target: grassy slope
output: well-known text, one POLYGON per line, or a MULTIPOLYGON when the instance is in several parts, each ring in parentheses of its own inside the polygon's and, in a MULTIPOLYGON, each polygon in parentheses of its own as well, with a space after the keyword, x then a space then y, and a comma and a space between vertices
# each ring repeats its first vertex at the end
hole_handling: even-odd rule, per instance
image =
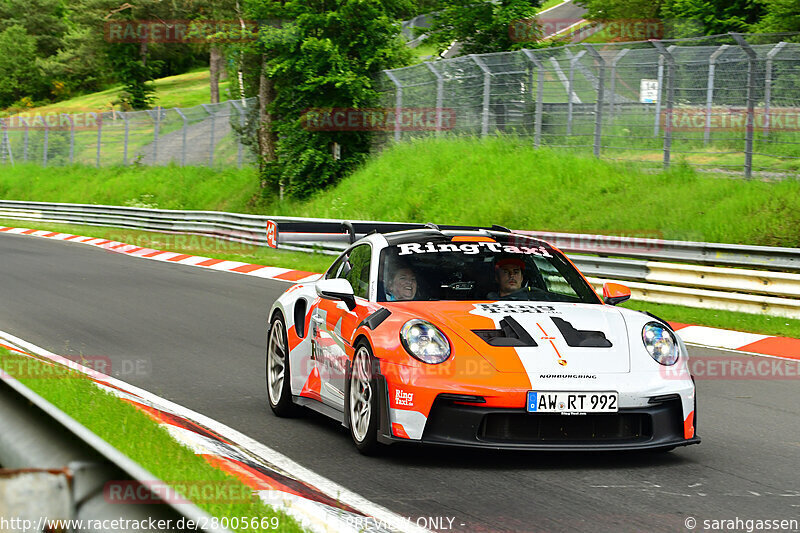
POLYGON ((512 228, 627 235, 658 236, 669 239, 798 247, 800 240, 800 182, 792 180, 774 183, 720 178, 679 167, 670 172, 644 173, 633 167, 547 150, 534 150, 527 140, 504 137, 487 139, 431 140, 405 143, 387 151, 337 187, 306 201, 266 206, 274 214, 473 224, 501 224, 512 228))
POLYGON ((796 247, 800 245, 800 182, 793 179, 779 182, 747 181, 740 178, 719 178, 678 166, 672 172, 645 173, 631 166, 548 150, 534 150, 527 140, 506 137, 481 140, 465 138, 417 141, 397 145, 372 160, 346 181, 303 202, 261 198, 255 170, 160 167, 59 167, 58 173, 35 165, 6 166, 0 174, 0 198, 6 199, 137 205, 177 209, 205 209, 304 216, 472 224, 501 224, 512 228, 657 237, 671 239, 796 247))
MULTIPOLYGON (((155 80, 156 98, 154 105, 167 108, 176 107, 190 107, 205 103, 210 103, 209 72, 206 68, 179 75, 167 77, 155 80)), ((117 86, 107 90, 78 97, 48 105, 28 110, 29 113, 96 111, 108 111, 112 109, 111 102, 116 100, 123 86, 117 86)), ((220 83, 220 95, 225 95, 230 82, 224 81, 220 83)))
MULTIPOLYGON (((59 367, 54 367, 21 355, 12 353, 0 348, 0 366, 35 392, 55 405, 163 481, 184 485, 195 481, 194 487, 242 487, 234 490, 236 495, 247 494, 251 491, 234 478, 214 467, 174 440, 166 430, 136 408, 97 388, 85 375, 59 367)), ((218 517, 233 517, 264 518, 266 525, 271 517, 277 517, 280 531, 303 531, 295 521, 282 513, 278 513, 254 497, 250 503, 236 503, 216 501, 198 502, 198 506, 218 517)), ((275 528, 238 528, 239 531, 276 530, 275 528)))

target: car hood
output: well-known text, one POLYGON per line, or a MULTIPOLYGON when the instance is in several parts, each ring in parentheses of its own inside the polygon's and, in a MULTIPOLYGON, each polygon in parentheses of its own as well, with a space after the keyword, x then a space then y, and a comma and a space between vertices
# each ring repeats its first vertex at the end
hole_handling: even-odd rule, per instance
MULTIPOLYGON (((621 312, 611 306, 601 305, 540 302, 416 302, 419 306, 414 310, 416 315, 455 333, 471 346, 499 372, 525 372, 529 374, 626 373, 630 371, 630 351, 626 324, 621 312), (509 327, 521 334, 523 340, 510 342, 518 346, 497 346, 498 340, 486 341, 494 334, 484 330, 501 330, 505 321, 506 333, 509 327)), ((506 340, 499 340, 499 344, 510 343, 506 340)))

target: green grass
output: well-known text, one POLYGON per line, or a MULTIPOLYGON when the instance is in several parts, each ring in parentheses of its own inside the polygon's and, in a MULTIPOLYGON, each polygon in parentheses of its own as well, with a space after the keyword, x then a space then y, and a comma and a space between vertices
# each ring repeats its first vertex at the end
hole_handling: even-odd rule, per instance
MULTIPOLYGON (((154 107, 159 106, 167 108, 176 107, 190 107, 210 103, 210 89, 209 84, 210 74, 208 69, 202 69, 183 74, 163 78, 153 81, 156 88, 154 107)), ((114 108, 111 103, 118 99, 119 93, 123 90, 121 85, 106 90, 27 110, 26 113, 43 113, 52 112, 65 113, 87 111, 110 111, 114 108)), ((230 85, 230 80, 220 82, 221 100, 226 100, 226 91, 230 85)), ((117 105, 116 110, 122 110, 117 105)))
POLYGON ((620 306, 641 311, 648 311, 666 320, 688 324, 701 325, 726 329, 771 335, 800 338, 800 320, 778 317, 737 312, 695 308, 668 304, 661 304, 630 300, 620 306))
POLYGON ((635 236, 639 235, 669 239, 797 247, 800 243, 800 182, 793 180, 777 182, 721 178, 678 165, 669 172, 643 172, 635 165, 610 162, 562 151, 534 149, 529 139, 504 136, 482 139, 468 138, 425 139, 392 146, 340 184, 305 201, 270 202, 262 208, 272 214, 321 217, 484 225, 499 224, 512 228, 635 236))
POLYGON ((797 247, 800 243, 800 182, 793 180, 774 182, 725 178, 695 171, 678 163, 670 172, 644 172, 635 164, 615 163, 563 150, 533 148, 530 139, 505 136, 482 139, 459 137, 422 139, 393 145, 335 187, 303 201, 262 197, 255 169, 210 169, 202 167, 104 167, 97 169, 74 165, 52 170, 33 164, 6 166, 0 174, 0 197, 7 199, 158 207, 172 209, 198 209, 300 216, 470 224, 499 224, 518 229, 653 236, 669 239, 797 247))
MULTIPOLYGON (((237 495, 236 502, 199 501, 197 505, 216 517, 278 518, 281 531, 301 532, 302 528, 290 517, 269 507, 253 495, 249 503, 241 502, 240 494, 250 494, 252 490, 235 478, 214 467, 172 438, 166 430, 132 405, 98 388, 83 374, 0 349, 0 365, 11 375, 19 378, 22 383, 66 413, 166 483, 183 485, 195 481, 197 489, 207 485, 214 487, 224 486, 237 495)), ((240 528, 236 531, 262 531, 275 529, 248 529, 240 528)))
POLYGON ((540 12, 560 4, 565 0, 545 0, 541 5, 539 9, 540 12))
POLYGON ((203 167, 151 166, 108 167, 94 168, 78 165, 60 167, 56 170, 43 168, 36 164, 28 163, 4 168, 0 176, 0 197, 7 199, 156 207, 168 209, 199 209, 244 212, 252 211, 251 200, 259 195, 258 181, 255 168, 238 169, 234 168, 215 169, 203 167))

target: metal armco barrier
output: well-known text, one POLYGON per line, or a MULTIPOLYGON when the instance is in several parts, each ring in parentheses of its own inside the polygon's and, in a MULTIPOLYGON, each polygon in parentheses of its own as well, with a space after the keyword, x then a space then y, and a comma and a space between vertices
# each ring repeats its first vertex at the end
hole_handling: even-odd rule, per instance
MULTIPOLYGON (((647 301, 756 313, 765 313, 800 319, 800 249, 652 239, 515 230, 519 233, 537 237, 552 243, 568 255, 582 272, 596 280, 600 278, 628 281, 637 298, 647 301)), ((72 223, 201 235, 261 246, 266 245, 266 224, 269 219, 278 222, 332 220, 289 217, 274 217, 210 211, 186 211, 80 204, 67 204, 0 200, 0 218, 72 223)), ((344 249, 342 244, 308 242, 281 248, 335 254, 344 249)))
MULTIPOLYGON (((164 501, 159 495, 145 487, 165 484, 75 420, 15 379, 0 371, 0 418, 3 428, 0 432, 0 475, 0 515, 7 520, 14 518, 30 520, 36 525, 46 511, 49 520, 81 520, 89 524, 100 521, 125 520, 143 523, 171 520, 172 527, 156 531, 175 531, 196 530, 176 526, 189 520, 197 524, 212 524, 210 515, 193 504, 176 502, 152 503, 164 501), (106 484, 110 482, 141 482, 143 489, 150 494, 149 502, 117 504, 106 500, 106 484)), ((200 527, 197 531, 229 533, 225 528, 200 527)), ((157 530, 132 526, 115 530, 120 532, 157 530)), ((96 529, 81 529, 75 531, 95 533, 96 529)))

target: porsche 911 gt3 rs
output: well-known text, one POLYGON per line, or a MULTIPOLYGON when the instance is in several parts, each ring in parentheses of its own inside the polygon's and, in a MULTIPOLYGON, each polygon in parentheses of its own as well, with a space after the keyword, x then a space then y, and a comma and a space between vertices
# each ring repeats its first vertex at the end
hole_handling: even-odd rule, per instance
POLYGON ((613 283, 604 284, 602 299, 565 255, 548 243, 495 226, 491 228, 439 227, 434 225, 343 223, 341 230, 324 223, 290 224, 269 222, 268 239, 273 246, 294 240, 349 240, 350 245, 319 279, 293 285, 275 302, 269 313, 266 365, 267 396, 270 407, 277 416, 292 416, 305 406, 325 414, 346 426, 361 453, 374 453, 381 445, 399 442, 507 449, 566 449, 575 450, 666 449, 697 443, 695 387, 688 370, 686 347, 667 323, 651 315, 615 306, 631 296, 627 287, 613 283))

